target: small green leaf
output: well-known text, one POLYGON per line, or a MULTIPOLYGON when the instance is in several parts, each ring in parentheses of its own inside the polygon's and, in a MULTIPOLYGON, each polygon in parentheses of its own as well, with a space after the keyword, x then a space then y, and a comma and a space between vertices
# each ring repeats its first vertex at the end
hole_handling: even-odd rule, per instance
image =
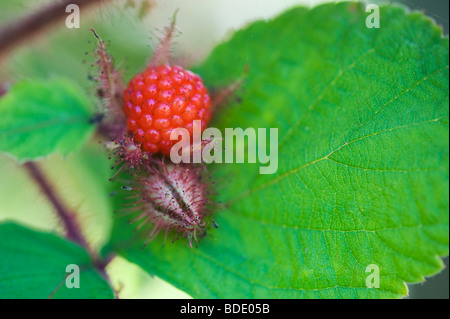
MULTIPOLYGON (((52 234, 38 232, 12 223, 1 223, 0 228, 0 298, 72 298, 113 298, 113 293, 107 282, 96 272, 88 255, 82 248, 52 234), (79 288, 66 288, 66 275, 72 275, 73 270, 69 269, 66 273, 66 267, 73 264, 79 266, 80 271, 79 288)), ((67 278, 71 283, 73 278, 67 278)))
POLYGON ((54 79, 46 82, 40 81, 26 81, 18 83, 4 96, 0 98, 0 150, 10 153, 20 161, 32 160, 56 152, 66 154, 80 148, 93 132, 94 126, 89 121, 91 114, 88 97, 74 84, 66 79, 54 79))
POLYGON ((448 39, 443 39, 441 30, 420 13, 406 14, 403 9, 390 6, 380 7, 381 29, 368 29, 365 23, 368 14, 361 3, 323 4, 312 9, 295 8, 270 21, 259 21, 236 33, 230 41, 216 48, 205 63, 196 70, 211 88, 226 84, 240 77, 247 64, 249 72, 240 93, 240 103, 216 114, 217 122, 211 125, 222 129, 228 127, 279 128, 279 167, 276 175, 259 175, 259 164, 216 164, 213 173, 216 181, 218 198, 226 209, 219 210, 215 216, 220 228, 210 230, 197 249, 192 249, 182 240, 163 246, 161 236, 142 251, 141 244, 125 247, 130 227, 117 220, 112 245, 126 258, 196 297, 205 298, 380 298, 402 297, 407 294, 406 282, 419 282, 441 270, 443 266, 440 256, 447 256, 449 248, 448 179, 449 52, 448 39), (379 268, 379 288, 365 286, 373 264, 379 268))

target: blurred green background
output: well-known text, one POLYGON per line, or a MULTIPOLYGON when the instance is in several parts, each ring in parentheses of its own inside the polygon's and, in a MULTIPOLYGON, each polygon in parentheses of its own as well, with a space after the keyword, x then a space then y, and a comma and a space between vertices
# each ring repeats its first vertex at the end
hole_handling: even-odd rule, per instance
MULTIPOLYGON (((21 46, 0 63, 0 83, 7 86, 21 79, 30 78, 43 78, 59 75, 70 77, 93 94, 94 88, 87 76, 96 74, 95 68, 91 66, 95 58, 85 52, 94 52, 95 40, 88 29, 93 28, 108 42, 111 54, 122 66, 126 80, 143 67, 149 59, 153 48, 158 41, 162 28, 168 25, 175 10, 180 9, 177 18, 177 28, 180 32, 176 36, 173 51, 174 59, 186 65, 194 65, 204 59, 217 44, 229 38, 234 31, 255 20, 270 18, 293 6, 302 4, 309 6, 328 1, 312 0, 243 0, 167 0, 118 0, 101 2, 99 6, 81 12, 81 29, 66 29, 63 21, 52 25, 40 37, 21 46)), ((71 155, 64 159, 56 155, 42 161, 43 168, 69 204, 79 212, 87 237, 99 249, 107 240, 112 223, 111 204, 101 196, 95 196, 96 192, 103 192, 107 187, 107 179, 111 174, 105 155, 95 140, 85 147, 90 151, 71 155), (93 174, 104 174, 105 185, 99 185, 93 174)), ((17 165, 13 159, 4 154, 0 154, 0 220, 14 220, 38 229, 61 232, 60 226, 53 214, 51 207, 40 194, 23 169, 17 165)), ((189 298, 188 295, 157 278, 152 278, 137 266, 117 257, 107 268, 121 298, 189 298)), ((410 298, 449 298, 448 267, 444 271, 421 284, 410 285, 410 298)), ((2 0, 0 4, 0 25, 8 24, 26 13, 33 12, 52 1, 2 0)), ((421 10, 434 19, 448 33, 448 1, 436 0, 427 1, 401 0, 400 2, 415 10, 421 10)), ((386 1, 370 1, 377 3, 386 3, 386 1)), ((97 102, 93 97, 93 109, 97 102)), ((448 266, 448 257, 444 262, 448 266)))

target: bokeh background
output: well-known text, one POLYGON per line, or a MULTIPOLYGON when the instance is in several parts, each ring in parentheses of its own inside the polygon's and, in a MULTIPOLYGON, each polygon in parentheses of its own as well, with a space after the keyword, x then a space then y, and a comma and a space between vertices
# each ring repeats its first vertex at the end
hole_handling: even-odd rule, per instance
MULTIPOLYGON (((202 61, 216 45, 229 38, 233 32, 256 20, 269 19, 289 8, 298 5, 313 6, 327 0, 164 0, 106 0, 94 7, 81 12, 81 29, 66 29, 63 21, 54 24, 37 37, 28 40, 0 61, 0 85, 7 86, 21 79, 46 77, 58 75, 69 76, 88 90, 93 91, 93 83, 87 79, 96 72, 91 65, 95 58, 90 54, 95 46, 95 41, 88 29, 92 27, 109 43, 110 50, 117 62, 121 63, 126 81, 142 68, 151 56, 152 49, 158 41, 163 27, 167 26, 176 9, 180 9, 177 16, 177 27, 178 31, 173 49, 173 56, 184 65, 193 65, 202 61)), ((79 213, 89 240, 98 248, 105 243, 112 225, 111 206, 95 194, 103 189, 91 175, 93 171, 103 170, 106 177, 109 173, 104 155, 96 144, 91 142, 89 154, 72 154, 63 160, 58 154, 42 161, 44 169, 63 196, 79 213)), ((0 220, 12 219, 38 229, 61 232, 60 226, 53 215, 51 208, 21 168, 8 156, 0 153, 0 220)), ((119 298, 191 298, 188 295, 156 277, 152 277, 135 265, 117 257, 108 267, 114 286, 119 290, 119 298)), ((401 0, 397 1, 369 1, 377 4, 400 2, 412 9, 423 11, 440 25, 448 36, 449 24, 448 13, 449 2, 445 0, 401 0)), ((438 275, 427 279, 425 283, 409 285, 410 298, 449 298, 449 286, 448 267, 438 275)), ((2 0, 0 4, 0 28, 27 13, 34 12, 52 1, 2 0)), ((448 257, 444 262, 448 266, 448 257)))

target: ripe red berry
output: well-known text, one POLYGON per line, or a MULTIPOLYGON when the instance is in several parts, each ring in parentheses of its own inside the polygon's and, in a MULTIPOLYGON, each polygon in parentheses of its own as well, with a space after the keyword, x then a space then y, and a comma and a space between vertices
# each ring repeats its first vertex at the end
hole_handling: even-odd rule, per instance
POLYGON ((148 67, 145 71, 134 76, 131 80, 124 94, 124 111, 127 117, 127 125, 134 138, 135 142, 142 143, 143 150, 147 152, 169 155, 171 147, 178 141, 170 141, 170 134, 173 129, 182 127, 187 129, 192 128, 193 120, 200 120, 202 132, 206 127, 211 117, 211 100, 201 78, 197 75, 179 66, 162 65, 158 67, 148 67))

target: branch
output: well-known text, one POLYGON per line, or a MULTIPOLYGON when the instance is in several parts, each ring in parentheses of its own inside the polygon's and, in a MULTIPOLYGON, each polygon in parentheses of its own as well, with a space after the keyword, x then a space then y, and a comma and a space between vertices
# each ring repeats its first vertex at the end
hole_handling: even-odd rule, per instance
POLYGON ((25 40, 36 35, 50 25, 64 18, 69 13, 66 13, 66 7, 70 4, 76 4, 82 9, 102 1, 107 1, 105 0, 66 0, 62 1, 57 1, 41 8, 37 11, 12 22, 0 28, 0 58, 10 50, 22 43, 25 40))
POLYGON ((74 213, 69 211, 64 205, 52 187, 43 174, 37 163, 28 162, 23 165, 28 171, 30 175, 40 188, 40 189, 52 204, 56 211, 58 216, 63 223, 66 231, 66 238, 79 244, 86 249, 86 250, 90 255, 96 268, 107 282, 113 291, 116 299, 118 298, 117 292, 112 285, 109 277, 106 271, 106 267, 115 256, 114 253, 102 259, 90 249, 86 239, 83 234, 75 218, 74 213))
POLYGON ((86 248, 88 248, 88 244, 79 227, 74 217, 74 214, 67 209, 61 201, 50 184, 46 179, 38 165, 32 162, 28 162, 23 165, 28 171, 30 175, 34 180, 41 190, 51 203, 55 209, 58 216, 63 223, 64 227, 66 231, 66 237, 71 240, 77 243, 86 248))
MULTIPOLYGON (((56 210, 58 216, 63 223, 66 231, 66 238, 79 244, 86 249, 86 250, 90 255, 93 262, 94 266, 100 273, 107 282, 113 291, 116 299, 118 298, 117 292, 112 285, 109 277, 106 271, 106 267, 116 255, 112 254, 103 259, 102 259, 90 249, 86 239, 83 234, 75 218, 74 213, 68 210, 64 205, 52 187, 43 174, 37 163, 28 162, 23 165, 28 171, 30 175, 56 210)), ((61 287, 57 287, 56 291, 61 287)))

